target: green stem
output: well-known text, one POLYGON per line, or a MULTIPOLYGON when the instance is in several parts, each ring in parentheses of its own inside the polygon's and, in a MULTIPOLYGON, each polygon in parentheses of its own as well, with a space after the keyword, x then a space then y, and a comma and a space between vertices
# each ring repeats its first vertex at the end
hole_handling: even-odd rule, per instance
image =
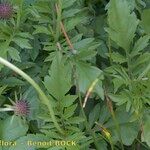
POLYGON ((131 64, 131 60, 129 52, 126 50, 127 63, 128 67, 128 73, 131 79, 132 79, 132 72, 131 69, 132 71, 131 64))
POLYGON ((109 36, 108 38, 108 45, 109 53, 109 57, 110 65, 112 65, 112 53, 111 44, 111 40, 109 36))
MULTIPOLYGON (((114 150, 114 147, 111 137, 107 137, 107 138, 104 136, 100 134, 100 135, 103 139, 109 143, 110 143, 111 149, 112 150, 114 150)), ((103 127, 97 122, 94 123, 99 126, 101 128, 103 127)))
POLYGON ((117 120, 114 112, 112 113, 111 114, 113 119, 115 123, 116 127, 119 137, 121 145, 121 149, 124 150, 124 148, 121 136, 120 127, 117 120))
POLYGON ((143 143, 138 139, 136 138, 135 140, 138 142, 148 150, 150 148, 148 146, 143 143))
POLYGON ((109 139, 110 147, 111 145, 111 150, 114 150, 114 147, 111 139, 109 139))
POLYGON ((16 29, 18 30, 20 25, 21 19, 22 10, 23 4, 23 0, 21 0, 20 3, 19 7, 19 11, 17 12, 17 16, 16 29))
POLYGON ((61 2, 62 1, 58 0, 58 4, 56 3, 57 19, 56 26, 55 42, 59 42, 58 41, 60 34, 61 26, 60 28, 61 18, 61 10, 62 12, 61 7, 61 2))
POLYGON ((56 117, 55 117, 53 109, 51 104, 48 98, 47 97, 36 82, 29 76, 17 67, 1 57, 0 58, 0 63, 6 66, 12 70, 17 73, 30 83, 36 90, 38 93, 40 97, 40 98, 46 106, 47 106, 50 113, 52 119, 56 128, 57 128, 60 133, 64 133, 63 132, 58 123, 57 122, 56 117))
POLYGON ((112 118, 115 124, 116 128, 120 141, 121 145, 121 149, 124 150, 124 148, 121 136, 121 132, 119 124, 115 115, 115 113, 113 109, 113 107, 111 103, 109 105, 109 101, 110 103, 111 101, 107 94, 106 89, 105 92, 105 96, 108 103, 107 105, 108 105, 112 118))
POLYGON ((133 77, 131 63, 131 58, 129 53, 127 49, 126 51, 127 64, 128 70, 128 75, 130 79, 129 89, 131 92, 132 88, 132 85, 133 77))
POLYGON ((78 94, 80 105, 82 114, 85 120, 85 125, 86 129, 91 135, 93 139, 96 149, 98 150, 98 141, 97 143, 95 134, 91 129, 88 123, 87 118, 84 111, 82 104, 82 99, 79 87, 79 84, 78 79, 76 74, 76 83, 77 81, 76 85, 77 83, 78 94))
POLYGON ((0 112, 13 111, 15 110, 12 108, 0 108, 0 112))

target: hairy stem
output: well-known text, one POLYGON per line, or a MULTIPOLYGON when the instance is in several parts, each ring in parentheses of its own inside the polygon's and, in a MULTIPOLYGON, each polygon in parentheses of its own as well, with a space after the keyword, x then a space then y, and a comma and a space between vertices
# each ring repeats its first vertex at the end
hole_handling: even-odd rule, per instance
POLYGON ((58 124, 55 116, 54 113, 52 106, 48 98, 47 97, 36 82, 29 76, 17 67, 1 57, 0 58, 0 63, 6 66, 21 76, 31 84, 35 89, 38 93, 40 98, 46 106, 47 106, 50 113, 52 119, 56 128, 57 128, 60 133, 64 133, 63 132, 60 127, 59 124, 58 124))

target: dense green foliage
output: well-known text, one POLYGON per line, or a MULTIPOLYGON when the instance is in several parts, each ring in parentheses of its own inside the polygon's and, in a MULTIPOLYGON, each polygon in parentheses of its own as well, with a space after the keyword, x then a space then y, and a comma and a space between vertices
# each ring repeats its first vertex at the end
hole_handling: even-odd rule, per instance
MULTIPOLYGON (((12 67, 0 65, 0 140, 17 142, 17 146, 6 146, 0 145, 0 150, 94 150, 145 150, 150 148, 150 112, 149 108, 150 104, 150 55, 149 51, 150 47, 150 0, 48 0, 7 0, 13 9, 13 13, 8 15, 6 19, 4 17, 0 19, 0 57, 4 58, 19 68, 16 72, 12 67), (76 141, 76 146, 28 146, 26 142, 30 140, 33 141, 76 141), (30 111, 26 116, 22 116, 15 113, 16 101, 23 100, 29 103, 30 111), (20 73, 19 69, 29 75, 32 79, 28 78, 25 74, 20 73), (37 86, 34 81, 38 84, 37 86)), ((25 111, 26 107, 21 105, 20 111, 25 111)))

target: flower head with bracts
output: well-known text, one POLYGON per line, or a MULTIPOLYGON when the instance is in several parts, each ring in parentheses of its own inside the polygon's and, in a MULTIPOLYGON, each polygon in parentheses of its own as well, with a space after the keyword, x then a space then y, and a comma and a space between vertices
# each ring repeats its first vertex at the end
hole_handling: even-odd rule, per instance
POLYGON ((13 14, 13 6, 11 5, 12 4, 6 1, 2 1, 4 2, 0 2, 0 19, 5 19, 6 20, 11 18, 13 14))
POLYGON ((0 111, 4 111, 2 112, 7 111, 13 111, 15 115, 23 117, 27 117, 29 114, 31 109, 30 104, 28 101, 22 98, 21 97, 18 101, 17 95, 15 92, 15 102, 11 99, 9 98, 12 105, 5 104, 5 106, 4 104, 5 108, 0 108, 0 111))

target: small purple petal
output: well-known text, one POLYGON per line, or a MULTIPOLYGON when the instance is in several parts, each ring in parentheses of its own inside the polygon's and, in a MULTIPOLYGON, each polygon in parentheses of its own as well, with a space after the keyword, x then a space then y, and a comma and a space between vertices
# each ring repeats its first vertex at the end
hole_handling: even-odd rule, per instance
POLYGON ((16 115, 23 116, 27 116, 28 115, 30 111, 30 107, 29 103, 25 100, 20 100, 16 102, 14 106, 14 111, 16 115))
POLYGON ((0 6, 0 18, 3 19, 7 19, 11 18, 11 17, 13 13, 13 8, 10 4, 6 3, 1 3, 0 6))

